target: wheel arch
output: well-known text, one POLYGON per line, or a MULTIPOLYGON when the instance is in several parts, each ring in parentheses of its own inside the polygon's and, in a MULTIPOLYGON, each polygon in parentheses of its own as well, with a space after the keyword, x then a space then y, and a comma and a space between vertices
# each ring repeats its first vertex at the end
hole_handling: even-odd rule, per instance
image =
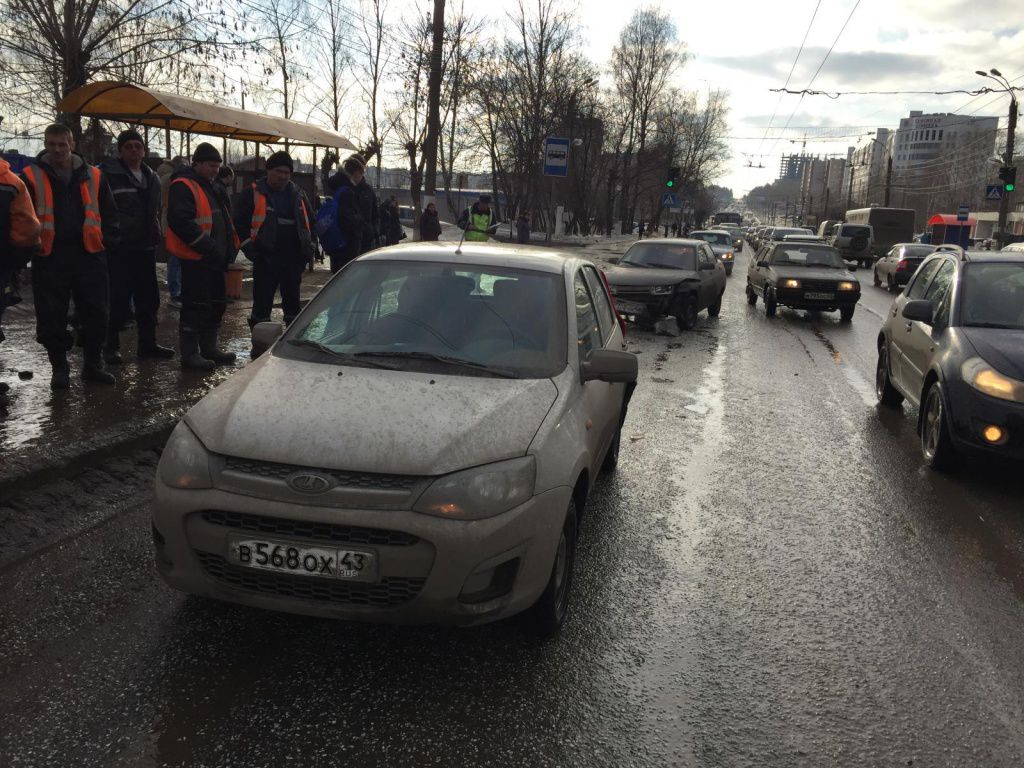
POLYGON ((943 385, 943 379, 938 369, 933 367, 929 369, 924 379, 920 395, 917 419, 917 432, 920 434, 922 426, 927 394, 933 384, 938 383, 943 387, 943 397, 944 401, 943 405, 948 414, 948 403, 947 394, 943 385))

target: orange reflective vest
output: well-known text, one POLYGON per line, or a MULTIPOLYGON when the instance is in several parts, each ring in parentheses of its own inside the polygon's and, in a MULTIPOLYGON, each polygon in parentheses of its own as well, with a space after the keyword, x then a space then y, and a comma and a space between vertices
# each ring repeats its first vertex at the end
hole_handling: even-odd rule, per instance
MULTIPOLYGON (((52 186, 48 174, 39 166, 34 164, 26 167, 24 173, 30 182, 32 187, 35 211, 41 226, 40 238, 41 244, 40 255, 51 255, 55 239, 55 216, 52 186)), ((96 167, 88 166, 88 178, 80 183, 80 189, 84 211, 83 232, 83 246, 87 253, 99 253, 105 251, 102 233, 102 219, 99 206, 101 171, 96 167)))
MULTIPOLYGON (((189 187, 195 201, 196 213, 196 222, 205 236, 211 235, 213 227, 213 212, 208 197, 199 183, 192 179, 178 178, 171 183, 182 183, 189 187)), ((175 233, 171 227, 167 226, 165 232, 165 248, 171 254, 181 259, 189 261, 202 261, 203 255, 192 247, 198 240, 191 243, 186 243, 175 233)), ((233 244, 236 250, 240 246, 237 235, 232 229, 233 244)))
MULTIPOLYGON (((251 225, 249 241, 255 241, 261 228, 265 222, 267 213, 267 196, 258 190, 256 182, 251 185, 253 191, 254 201, 254 208, 251 225)), ((303 216, 303 223, 306 230, 311 232, 310 221, 304 198, 300 196, 300 205, 303 216)))

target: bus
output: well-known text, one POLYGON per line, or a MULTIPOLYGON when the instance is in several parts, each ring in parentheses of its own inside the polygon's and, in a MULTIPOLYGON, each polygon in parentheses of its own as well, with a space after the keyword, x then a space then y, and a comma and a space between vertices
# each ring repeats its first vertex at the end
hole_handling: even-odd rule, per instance
POLYGON ((743 218, 741 212, 731 211, 715 212, 712 217, 712 225, 731 224, 738 226, 742 225, 743 218))
POLYGON ((890 208, 875 206, 866 208, 847 211, 845 215, 845 224, 871 225, 873 233, 872 249, 875 256, 883 258, 895 244, 913 241, 915 230, 915 211, 911 209, 890 208))

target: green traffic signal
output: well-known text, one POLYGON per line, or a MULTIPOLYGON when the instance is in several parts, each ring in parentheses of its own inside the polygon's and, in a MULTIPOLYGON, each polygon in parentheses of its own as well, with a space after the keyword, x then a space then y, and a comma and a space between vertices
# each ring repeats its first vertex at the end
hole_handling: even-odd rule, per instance
POLYGON ((1013 183, 1009 183, 1005 184, 1004 188, 1006 192, 1013 192, 1015 189, 1015 184, 1013 183))
POLYGON ((666 181, 666 187, 669 188, 673 188, 675 184, 674 180, 670 179, 666 181))

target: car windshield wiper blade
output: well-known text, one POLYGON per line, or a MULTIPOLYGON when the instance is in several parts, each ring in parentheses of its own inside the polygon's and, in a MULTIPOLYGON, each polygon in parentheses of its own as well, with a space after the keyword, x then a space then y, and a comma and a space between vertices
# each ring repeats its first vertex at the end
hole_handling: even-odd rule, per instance
POLYGON ((672 265, 665 264, 661 263, 650 263, 646 265, 653 268, 662 268, 675 270, 679 270, 683 269, 683 267, 672 265))
POLYGON ((321 343, 311 339, 292 339, 287 342, 295 346, 308 347, 317 350, 334 358, 359 365, 390 370, 397 370, 394 366, 368 360, 358 359, 357 355, 350 353, 341 352, 321 343))
POLYGON ((1021 326, 1001 323, 981 322, 973 322, 969 323, 965 323, 966 327, 1001 329, 1019 329, 1021 326))
POLYGON ((372 352, 364 352, 354 353, 353 357, 362 359, 366 356, 382 357, 403 359, 426 360, 488 373, 503 378, 518 378, 517 374, 510 370, 491 366, 486 364, 451 356, 419 351, 384 351, 372 352))

